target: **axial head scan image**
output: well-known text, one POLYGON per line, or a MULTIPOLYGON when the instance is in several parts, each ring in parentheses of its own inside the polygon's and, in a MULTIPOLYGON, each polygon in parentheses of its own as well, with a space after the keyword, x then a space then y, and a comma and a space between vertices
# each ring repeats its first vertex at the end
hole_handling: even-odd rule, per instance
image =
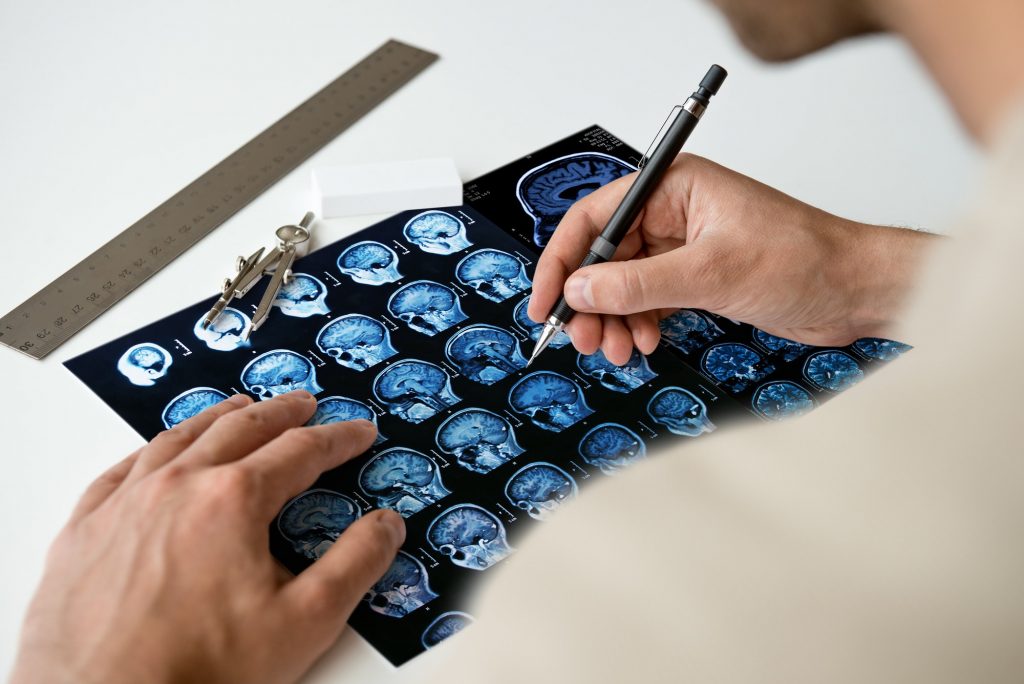
POLYGON ((564 376, 550 371, 538 371, 524 377, 513 386, 509 393, 509 403, 515 412, 528 416, 535 426, 550 431, 559 432, 593 414, 593 410, 587 405, 581 389, 575 382, 564 376))
POLYGON ((589 355, 578 354, 577 365, 584 374, 596 379, 606 388, 615 392, 628 393, 638 388, 658 376, 651 370, 647 360, 638 350, 634 349, 628 361, 622 366, 617 366, 608 361, 601 350, 589 355))
POLYGON ((649 414, 655 422, 669 429, 672 433, 683 436, 695 437, 707 432, 712 432, 717 428, 709 419, 706 406, 693 392, 679 387, 667 387, 660 390, 651 398, 647 408, 649 414))
POLYGON ((804 365, 803 375, 811 384, 818 388, 835 392, 841 392, 855 385, 864 377, 864 373, 855 359, 844 352, 838 351, 821 351, 809 356, 804 365))
POLYGON ((319 332, 316 339, 317 347, 341 365, 356 371, 363 371, 397 354, 397 350, 391 344, 390 333, 381 321, 359 314, 347 314, 328 322, 319 332))
POLYGON ((438 616, 426 629, 421 638, 422 645, 427 649, 432 648, 442 641, 457 633, 473 622, 473 618, 466 613, 458 611, 449 611, 438 616))
MULTIPOLYGON (((319 400, 314 415, 307 424, 312 426, 323 425, 360 419, 369 421, 377 426, 377 415, 365 404, 356 400, 340 396, 331 396, 319 400)), ((379 444, 387 440, 385 436, 379 432, 373 444, 379 444)))
MULTIPOLYGON (((513 319, 516 325, 526 333, 533 342, 537 342, 543 329, 543 324, 534 322, 528 316, 527 311, 530 299, 530 295, 526 295, 516 306, 513 311, 513 319)), ((562 348, 571 342, 570 337, 563 331, 559 331, 552 337, 549 347, 553 349, 562 348)))
POLYGON ((463 258, 456 266, 455 274, 459 281, 472 288, 481 296, 491 301, 499 303, 530 288, 531 282, 527 276, 522 262, 514 256, 503 251, 486 247, 476 251, 463 258))
POLYGON ((481 507, 471 504, 459 504, 444 511, 435 518, 427 529, 426 538, 431 547, 448 558, 456 566, 474 570, 485 570, 508 556, 513 550, 507 543, 505 528, 498 518, 481 507))
POLYGON ((359 484, 364 493, 374 500, 377 507, 393 509, 406 518, 439 501, 451 493, 442 482, 439 466, 429 457, 419 452, 401 446, 383 451, 372 458, 360 469, 359 484))
POLYGON ((162 413, 162 423, 169 429, 210 407, 228 398, 228 395, 221 391, 210 387, 198 387, 183 392, 169 402, 162 413))
POLYGON ((326 303, 327 291, 325 284, 315 277, 311 275, 300 273, 294 273, 290 279, 282 284, 272 304, 280 309, 282 313, 290 316, 302 318, 328 314, 330 310, 326 303))
POLYGON ((298 554, 312 561, 320 559, 347 528, 361 516, 361 510, 353 499, 328 489, 312 489, 294 498, 284 506, 278 516, 277 527, 282 537, 291 543, 293 550, 298 554))
POLYGON ((237 309, 227 306, 204 330, 203 325, 205 315, 197 320, 193 329, 194 336, 203 342, 212 350, 230 352, 242 347, 249 347, 247 337, 251 333, 252 325, 251 318, 237 309))
POLYGON ((898 357, 912 348, 911 345, 906 344, 896 341, 879 338, 862 338, 853 343, 854 349, 861 353, 866 357, 882 361, 890 361, 898 357))
POLYGON ((663 319, 659 324, 663 339, 670 345, 687 354, 694 353, 722 335, 723 331, 708 314, 688 309, 681 309, 663 319))
POLYGON ((712 377, 723 384, 731 392, 742 392, 748 385, 761 381, 776 369, 760 354, 744 344, 727 343, 715 345, 705 352, 701 362, 703 369, 712 377))
POLYGON ((448 418, 438 427, 435 438, 438 447, 443 452, 454 457, 456 464, 472 472, 485 474, 513 459, 524 451, 517 442, 514 429, 507 419, 488 410, 477 408, 468 408, 457 412, 448 418))
POLYGON ((546 519, 565 502, 577 496, 578 490, 576 482, 567 472, 552 464, 544 462, 538 462, 523 467, 510 477, 505 488, 505 495, 513 505, 527 512, 530 517, 542 521, 546 519))
POLYGON ((462 220, 446 212, 438 210, 430 210, 419 214, 410 219, 404 226, 403 234, 410 243, 418 247, 424 252, 442 255, 449 255, 471 247, 473 243, 468 240, 466 233, 466 227, 462 220))
POLYGON ((241 375, 241 380, 246 390, 263 401, 295 390, 305 390, 315 395, 323 390, 317 383, 314 366, 309 359, 293 351, 280 349, 266 352, 256 357, 245 366, 241 375))
POLYGON ((419 423, 456 404, 461 400, 452 390, 449 376, 441 367, 427 362, 411 359, 398 362, 381 371, 373 382, 373 391, 375 396, 387 409, 391 414, 411 423, 419 423))
POLYGON ((572 204, 605 184, 634 171, 635 167, 615 157, 597 152, 585 152, 565 156, 549 161, 526 172, 517 182, 516 195, 525 212, 533 219, 534 225, 533 241, 539 247, 545 246, 559 223, 572 204))
POLYGON ((763 417, 772 420, 782 420, 803 415, 814 409, 815 403, 810 393, 805 389, 790 381, 773 381, 760 386, 755 392, 752 399, 752 406, 757 413, 763 417))
POLYGON ((598 468, 606 475, 613 475, 646 456, 646 447, 641 437, 628 428, 616 423, 604 423, 593 428, 582 438, 578 446, 579 455, 589 464, 598 468))
POLYGON ((808 351, 813 347, 784 338, 772 335, 760 329, 755 329, 753 334, 755 339, 765 348, 772 353, 780 354, 785 361, 790 362, 795 360, 808 351))
POLYGON ((337 260, 338 269, 357 283, 376 286, 396 282, 402 278, 402 274, 398 270, 398 256, 391 248, 375 241, 363 241, 354 244, 342 251, 337 260))
POLYGON ((413 330, 431 336, 444 331, 468 318, 462 310, 458 297, 452 289, 444 285, 428 280, 419 280, 407 284, 394 292, 388 300, 388 310, 413 330))
POLYGON ((147 342, 134 345, 124 352, 117 362, 117 370, 132 384, 138 386, 153 386, 157 380, 165 376, 173 362, 171 354, 162 347, 154 343, 147 342))
POLYGON ((429 587, 427 569, 419 560, 404 551, 400 551, 392 564, 380 580, 373 585, 364 596, 371 610, 390 617, 401 618, 428 603, 439 596, 429 587))
POLYGON ((491 325, 477 324, 465 328, 455 333, 446 344, 445 351, 447 358, 468 379, 488 386, 499 381, 525 367, 527 362, 521 352, 518 339, 507 331, 491 325))

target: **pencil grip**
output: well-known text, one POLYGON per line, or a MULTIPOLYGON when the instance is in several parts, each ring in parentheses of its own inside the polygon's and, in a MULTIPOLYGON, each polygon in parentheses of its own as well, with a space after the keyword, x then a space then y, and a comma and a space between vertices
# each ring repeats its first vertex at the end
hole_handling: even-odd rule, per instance
MULTIPOLYGON (((552 310, 551 315, 564 323, 568 323, 576 313, 568 304, 563 297, 559 301, 555 308, 552 310)), ((594 264, 606 262, 606 259, 593 251, 589 251, 587 255, 580 264, 578 268, 583 268, 594 264)))

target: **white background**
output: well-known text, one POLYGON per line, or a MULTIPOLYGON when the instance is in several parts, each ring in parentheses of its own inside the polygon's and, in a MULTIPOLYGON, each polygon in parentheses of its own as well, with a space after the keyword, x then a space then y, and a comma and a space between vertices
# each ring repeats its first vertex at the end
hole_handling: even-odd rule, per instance
MULTIPOLYGON (((0 2, 0 224, 5 242, 0 284, 0 313, 6 312, 281 116, 391 36, 440 53, 442 60, 41 363, 0 347, 0 460, 0 674, 12 664, 22 614, 39 578, 46 548, 83 488, 101 471, 139 445, 141 439, 62 367, 60 362, 213 293, 238 254, 270 243, 273 228, 297 220, 308 207, 309 168, 315 164, 452 156, 466 180, 596 122, 643 150, 672 105, 684 99, 713 60, 732 73, 688 148, 828 210, 858 220, 945 230, 969 196, 978 159, 919 66, 904 48, 887 38, 864 39, 794 65, 769 67, 746 56, 715 12, 701 2, 518 0, 514 3, 333 1, 279 2, 0 2)), ((414 681, 438 652, 395 671, 354 634, 349 631, 314 674, 316 681, 414 681)), ((325 245, 379 217, 320 222, 317 242, 325 245)))

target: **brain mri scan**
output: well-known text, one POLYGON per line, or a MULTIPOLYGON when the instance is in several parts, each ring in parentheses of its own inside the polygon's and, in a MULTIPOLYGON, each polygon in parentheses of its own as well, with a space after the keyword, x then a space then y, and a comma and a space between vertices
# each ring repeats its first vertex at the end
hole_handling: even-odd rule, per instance
POLYGON ((517 183, 516 194, 525 212, 532 217, 534 224, 533 242, 540 247, 545 246, 562 218, 572 204, 607 183, 632 172, 634 167, 612 156, 594 152, 587 152, 568 155, 545 163, 532 169, 523 175, 517 183))
POLYGON ((835 392, 839 392, 845 390, 859 382, 865 374, 854 358, 844 352, 836 351, 823 351, 810 355, 804 365, 803 375, 811 384, 818 388, 835 392))
POLYGON ((866 357, 882 361, 891 361, 911 349, 911 346, 900 342, 879 338, 861 338, 853 344, 854 349, 861 353, 866 357))
POLYGON ((457 296, 453 290, 446 286, 429 280, 418 280, 404 286, 393 293, 388 302, 388 310, 415 331, 431 336, 444 331, 468 318, 462 310, 457 296))
POLYGON ((426 534, 428 542, 432 548, 447 557, 456 566, 474 570, 485 570, 509 555, 514 550, 508 545, 504 527, 498 518, 481 507, 470 504, 459 504, 448 509, 437 516, 429 526, 426 534))
POLYGON ((472 288, 481 296, 491 301, 500 302, 526 290, 531 286, 531 282, 527 276, 522 262, 511 254, 497 249, 486 248, 478 250, 466 256, 457 264, 455 273, 459 281, 472 288))
POLYGON ((372 611, 391 617, 401 618, 428 603, 438 597, 429 586, 426 568, 419 560, 404 551, 400 551, 392 564, 381 579, 373 585, 364 597, 372 611))
POLYGON ((281 536, 289 542, 296 553, 312 561, 320 559, 347 528, 361 516, 361 510, 352 499, 333 491, 325 489, 314 489, 303 493, 286 504, 279 514, 277 524, 281 536))
POLYGON ((452 392, 449 375, 439 366, 419 360, 405 360, 394 364, 379 373, 373 384, 373 392, 377 399, 388 408, 389 413, 411 423, 420 423, 462 400, 452 392))
POLYGON ((681 309, 664 319, 659 324, 662 336, 667 343, 686 354, 690 354, 696 352, 723 334, 723 330, 715 323, 711 317, 701 312, 687 309, 681 309))
POLYGON ((672 433, 683 436, 695 437, 707 432, 711 432, 717 428, 708 418, 706 405, 694 393, 679 387, 666 387, 656 393, 651 399, 646 409, 655 422, 669 429, 672 433))
POLYGON ((761 345, 772 353, 780 354, 785 361, 790 362, 795 360, 812 348, 810 346, 790 340, 772 335, 759 329, 754 329, 754 337, 761 345))
POLYGON ((548 371, 538 371, 524 377, 511 388, 509 395, 509 403, 516 412, 527 416, 536 426, 549 431, 559 432, 593 414, 593 410, 586 404, 582 391, 575 382, 559 374, 548 371))
POLYGON ((762 380, 774 370, 773 366, 759 354, 744 344, 729 343, 712 346, 704 355, 701 362, 703 369, 712 377, 720 382, 731 392, 741 392, 749 385, 762 380))
POLYGON ((318 348, 341 365, 356 371, 366 370, 397 354, 397 350, 391 344, 390 334, 384 324, 377 320, 360 314, 347 314, 327 323, 317 335, 316 342, 318 348))
POLYGON ((208 408, 228 398, 227 394, 219 390, 207 387, 198 387, 183 392, 169 402, 162 413, 162 420, 165 427, 169 429, 208 408))
POLYGON ((504 418, 490 411, 478 408, 467 408, 453 414, 439 426, 435 438, 437 445, 441 451, 454 457, 456 464, 472 472, 485 474, 516 457, 524 451, 517 442, 512 425, 504 418))
POLYGON ((578 447, 579 455, 589 464, 599 468, 605 475, 613 475, 646 456, 646 447, 640 436, 624 426, 614 423, 605 423, 592 428, 581 440, 578 447))
POLYGON ((284 314, 295 317, 304 318, 316 315, 325 315, 331 311, 326 303, 327 289, 323 282, 311 275, 300 273, 294 273, 291 279, 282 284, 273 302, 284 314))
POLYGON ((410 449, 399 447, 386 450, 375 456, 364 465, 359 474, 359 485, 365 494, 375 500, 377 507, 392 509, 407 518, 451 493, 442 482, 439 466, 428 456, 410 449))
POLYGON ((815 404, 811 395, 807 390, 792 382, 786 381, 773 381, 760 386, 755 392, 752 399, 752 406, 759 415, 771 420, 782 420, 803 415, 814 409, 815 404))
POLYGON ((437 210, 431 210, 416 215, 406 223, 403 232, 407 241, 428 253, 443 255, 450 255, 468 248, 473 244, 467 238, 465 224, 458 218, 446 212, 437 210))
POLYGON ((473 618, 466 613, 458 611, 452 611, 440 614, 426 629, 421 638, 422 645, 427 649, 434 647, 439 643, 460 631, 473 622, 473 618))
MULTIPOLYGON (((307 425, 323 425, 360 419, 367 420, 377 425, 377 415, 365 404, 356 400, 340 396, 330 396, 317 401, 317 409, 307 425)), ((386 436, 378 432, 374 445, 379 444, 386 441, 386 436)))
MULTIPOLYGON (((534 323, 527 314, 530 298, 529 294, 515 306, 513 313, 513 317, 515 324, 527 334, 532 341, 536 343, 538 341, 544 325, 540 323, 534 323)), ((570 343, 570 339, 564 331, 560 331, 554 335, 549 345, 550 348, 557 349, 565 346, 570 343)))
POLYGON ((251 319, 244 313, 232 307, 226 307, 209 326, 204 329, 202 325, 205 318, 205 314, 196 323, 193 330, 195 337, 205 343, 210 350, 221 351, 232 351, 239 348, 248 346, 247 338, 251 331, 252 325, 251 319))
POLYGON ((647 358, 634 349, 628 361, 622 366, 617 366, 608 361, 601 350, 589 355, 578 354, 577 365, 583 373, 598 380, 602 386, 610 390, 622 393, 629 393, 658 376, 650 369, 647 358))
POLYGON ((525 367, 527 362, 521 352, 519 342, 510 332, 494 326, 478 324, 460 330, 451 337, 445 347, 445 353, 450 362, 468 379, 486 385, 490 385, 525 367))
POLYGON ((162 347, 154 343, 147 342, 134 345, 124 352, 117 362, 117 369, 128 381, 137 386, 153 386, 157 380, 166 376, 167 372, 173 361, 170 353, 162 347))
POLYGON ((512 475, 505 487, 505 495, 513 505, 527 512, 530 517, 541 521, 545 520, 564 503, 579 494, 576 482, 567 472, 552 464, 543 461, 525 466, 512 475))
POLYGON ((340 271, 352 279, 355 283, 377 286, 399 281, 403 276, 398 270, 398 256, 391 248, 374 241, 363 241, 352 245, 342 251, 338 258, 337 265, 340 271))
POLYGON ((294 390, 305 390, 315 395, 322 391, 316 380, 314 365, 307 358, 292 351, 280 349, 263 353, 248 363, 242 371, 241 380, 246 390, 263 401, 294 390))

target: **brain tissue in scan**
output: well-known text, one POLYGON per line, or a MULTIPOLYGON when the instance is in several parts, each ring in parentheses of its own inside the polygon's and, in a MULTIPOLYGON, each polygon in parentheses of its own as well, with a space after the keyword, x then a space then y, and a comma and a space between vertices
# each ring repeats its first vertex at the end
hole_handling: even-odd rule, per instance
POLYGON ((205 314, 195 322, 193 330, 195 337, 206 344, 209 349, 217 351, 232 351, 241 347, 250 346, 247 340, 252 328, 251 319, 245 314, 237 309, 227 306, 207 327, 203 328, 205 314))
POLYGON ((749 385, 762 380, 774 371, 774 366, 751 348, 743 344, 729 343, 712 346, 704 355, 701 364, 704 370, 732 393, 741 392, 749 385))
POLYGON ((404 286, 393 293, 388 302, 388 310, 413 330, 429 336, 433 336, 467 319, 466 315, 462 310, 457 296, 451 288, 429 280, 418 280, 404 286))
POLYGON ((663 339, 669 344, 685 354, 690 354, 696 352, 722 335, 723 331, 710 316, 701 312, 687 309, 681 309, 664 319, 659 324, 663 339))
POLYGON ((368 497, 374 499, 377 507, 392 509, 407 518, 429 505, 436 503, 451 493, 443 484, 439 467, 430 457, 410 449, 399 447, 386 450, 375 456, 364 465, 359 474, 359 486, 368 497))
POLYGON ((356 283, 377 286, 399 281, 403 275, 398 270, 398 256, 392 249, 378 242, 372 241, 363 241, 352 245, 343 250, 339 256, 337 262, 338 269, 356 283))
POLYGON ((521 352, 518 339, 506 330, 490 325, 479 324, 467 327, 454 334, 446 344, 445 353, 450 362, 467 378, 475 382, 487 385, 493 384, 525 367, 527 362, 521 352))
POLYGON ((854 349, 858 352, 869 358, 882 361, 891 361, 911 349, 911 346, 900 342, 879 338, 861 338, 853 344, 854 349))
POLYGON ((315 277, 311 275, 300 273, 294 273, 290 279, 282 285, 272 303, 288 316, 303 318, 327 314, 331 311, 326 303, 327 291, 325 284, 315 277))
POLYGON ((522 262, 514 256, 500 250, 487 248, 478 250, 464 257, 456 266, 455 274, 459 281, 472 288, 481 296, 491 301, 499 303, 530 288, 531 282, 527 276, 522 262))
POLYGON ((772 335, 760 329, 754 329, 754 339, 770 352, 781 355, 784 361, 790 362, 795 360, 811 349, 811 346, 783 338, 772 335))
POLYGON ((390 334, 384 324, 377 320, 360 314, 347 314, 327 323, 319 332, 316 339, 317 347, 341 365, 356 371, 366 370, 397 354, 397 350, 391 344, 390 334))
POLYGON ((803 415, 814 409, 815 405, 810 393, 805 389, 790 381, 773 381, 760 386, 755 392, 752 399, 752 406, 756 413, 770 420, 782 420, 803 415))
MULTIPOLYGON (((528 316, 527 311, 530 299, 530 295, 528 295, 515 306, 513 313, 513 319, 516 325, 526 333, 533 342, 537 342, 543 329, 543 324, 534 322, 528 316)), ((553 349, 557 349, 566 346, 571 340, 564 331, 560 331, 552 337, 549 347, 553 349)))
POLYGON ((147 342, 134 345, 125 351, 117 362, 117 370, 132 384, 138 386, 153 386, 157 380, 164 377, 172 363, 172 358, 170 353, 162 347, 154 343, 147 342))
POLYGON ((440 367, 427 362, 416 360, 405 360, 394 364, 380 372, 374 381, 373 388, 374 395, 387 409, 391 414, 411 423, 419 423, 456 404, 461 400, 452 390, 448 374, 440 367))
POLYGON ((361 511, 357 504, 348 497, 327 489, 312 489, 289 501, 278 515, 277 527, 282 537, 290 543, 295 553, 313 561, 320 559, 346 529, 360 517, 361 511))
POLYGON ((421 562, 406 552, 400 551, 392 564, 382 577, 372 586, 364 596, 371 610, 389 617, 401 618, 439 597, 429 586, 427 571, 421 562))
POLYGON ((425 649, 432 648, 442 641, 457 633, 473 622, 473 618, 466 613, 458 611, 449 611, 438 616, 425 630, 421 638, 421 642, 425 649))
POLYGON ((279 349, 262 354, 248 363, 242 371, 241 380, 246 390, 263 401, 296 390, 305 390, 315 395, 323 390, 317 383, 314 365, 305 357, 292 351, 279 349))
POLYGON ((683 436, 695 437, 707 432, 711 432, 717 428, 709 419, 706 406, 694 393, 679 387, 667 387, 658 391, 651 399, 646 410, 655 422, 669 429, 672 433, 683 436))
POLYGON ((183 392, 169 402, 162 413, 162 423, 169 429, 210 407, 228 398, 226 394, 219 390, 207 387, 198 387, 183 392))
POLYGON ((650 369, 647 358, 634 349, 628 361, 622 366, 617 366, 608 361, 600 350, 590 355, 579 354, 577 358, 577 365, 583 373, 598 380, 602 386, 610 390, 622 393, 628 393, 640 387, 658 376, 650 369))
POLYGON ((594 152, 584 152, 565 156, 545 163, 526 172, 517 183, 516 194, 524 211, 532 218, 534 223, 533 236, 534 243, 540 247, 545 246, 562 218, 572 204, 607 183, 632 172, 634 167, 612 156, 594 152))
POLYGON ((510 477, 505 488, 505 494, 512 505, 527 512, 530 517, 541 521, 545 520, 564 503, 577 495, 578 489, 576 482, 567 472, 552 464, 544 462, 538 462, 523 467, 510 477))
POLYGON ((593 428, 582 438, 578 446, 579 455, 589 464, 599 468, 605 475, 613 475, 646 456, 646 447, 641 437, 627 427, 614 423, 604 423, 593 428))
POLYGON ((813 354, 806 360, 803 371, 803 375, 811 384, 820 389, 838 392, 845 390, 859 382, 865 374, 857 362, 848 354, 838 351, 823 351, 813 354))
POLYGON ((549 431, 560 432, 593 414, 593 410, 588 406, 581 390, 575 382, 559 374, 548 371, 538 371, 523 378, 512 387, 509 393, 509 403, 514 411, 527 416, 536 426, 549 431))
POLYGON ((411 218, 404 226, 403 235, 409 242, 425 252, 442 255, 450 255, 471 247, 473 243, 468 240, 466 233, 466 227, 462 220, 446 212, 438 210, 430 210, 419 214, 411 218))
POLYGON ((428 542, 433 549, 445 556, 455 565, 463 568, 482 571, 507 557, 514 550, 508 545, 504 526, 498 518, 481 507, 470 504, 459 504, 444 511, 431 522, 426 534, 428 542))
POLYGON ((513 427, 505 418, 485 409, 475 408, 467 408, 453 414, 438 427, 435 438, 437 445, 442 452, 454 457, 456 464, 472 472, 485 474, 513 459, 524 451, 517 442, 513 427))
MULTIPOLYGON (((315 413, 307 425, 323 425, 360 419, 369 421, 377 426, 377 415, 365 404, 356 400, 340 396, 332 396, 318 400, 315 413)), ((374 445, 379 444, 386 441, 386 436, 378 432, 374 445)))

